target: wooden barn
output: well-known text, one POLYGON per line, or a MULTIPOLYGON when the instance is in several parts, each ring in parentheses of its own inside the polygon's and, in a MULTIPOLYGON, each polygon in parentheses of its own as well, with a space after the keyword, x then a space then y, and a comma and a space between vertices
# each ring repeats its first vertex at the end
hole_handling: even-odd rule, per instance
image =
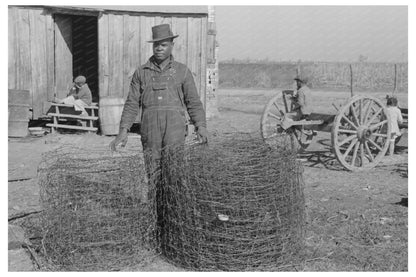
POLYGON ((151 27, 158 24, 170 23, 174 34, 180 35, 175 41, 173 53, 176 60, 186 64, 193 73, 202 101, 206 106, 207 70, 207 63, 214 63, 215 32, 209 30, 208 6, 8 6, 8 46, 9 52, 8 71, 8 90, 28 90, 30 97, 31 119, 43 118, 50 106, 49 102, 55 97, 61 98, 65 97, 75 76, 84 75, 93 94, 94 103, 105 97, 118 97, 126 99, 131 77, 136 68, 147 61, 152 54, 152 44, 147 42, 152 36, 151 27))

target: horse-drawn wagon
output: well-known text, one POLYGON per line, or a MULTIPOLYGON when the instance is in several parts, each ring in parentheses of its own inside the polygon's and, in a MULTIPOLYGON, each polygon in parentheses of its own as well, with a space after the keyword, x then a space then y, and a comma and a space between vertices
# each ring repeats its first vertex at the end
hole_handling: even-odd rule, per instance
MULTIPOLYGON (((293 110, 294 104, 293 96, 294 90, 284 90, 281 95, 279 94, 273 97, 266 105, 261 119, 261 134, 266 143, 271 145, 276 144, 281 144, 289 139, 289 145, 297 149, 306 149, 316 135, 318 131, 325 132, 331 132, 332 151, 342 166, 349 170, 354 171, 369 169, 377 165, 383 158, 388 150, 392 137, 391 128, 389 122, 390 118, 387 108, 381 100, 370 96, 353 96, 340 108, 336 114, 323 114, 313 113, 306 119, 298 120, 293 110)), ((400 127, 407 128, 407 122, 400 127)))

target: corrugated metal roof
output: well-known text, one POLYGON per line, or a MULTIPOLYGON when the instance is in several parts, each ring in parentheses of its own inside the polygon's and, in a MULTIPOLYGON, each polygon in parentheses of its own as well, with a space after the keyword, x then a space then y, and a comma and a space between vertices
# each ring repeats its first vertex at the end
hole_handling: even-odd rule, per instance
POLYGON ((104 11, 130 12, 160 13, 193 14, 208 14, 208 6, 196 5, 195 6, 187 5, 178 6, 174 5, 168 6, 170 5, 159 5, 137 6, 125 6, 119 5, 121 6, 111 5, 93 6, 87 5, 76 5, 72 6, 51 6, 53 7, 65 9, 71 9, 71 8, 75 9, 104 11))

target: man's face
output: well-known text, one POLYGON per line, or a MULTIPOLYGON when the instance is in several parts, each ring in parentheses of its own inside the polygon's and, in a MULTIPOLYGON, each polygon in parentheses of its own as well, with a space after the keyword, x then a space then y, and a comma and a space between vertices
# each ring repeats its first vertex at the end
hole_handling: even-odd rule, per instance
POLYGON ((297 89, 300 89, 302 86, 302 82, 298 80, 296 80, 297 89))
POLYGON ((168 58, 171 54, 174 43, 173 42, 171 39, 167 39, 169 40, 164 40, 156 42, 153 43, 153 53, 155 58, 157 62, 161 62, 168 58))

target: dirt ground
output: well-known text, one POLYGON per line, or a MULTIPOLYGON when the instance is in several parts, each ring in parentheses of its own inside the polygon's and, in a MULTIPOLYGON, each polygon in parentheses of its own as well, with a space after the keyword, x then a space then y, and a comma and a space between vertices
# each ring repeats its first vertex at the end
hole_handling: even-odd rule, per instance
MULTIPOLYGON (((276 268, 276 271, 408 271, 408 159, 407 134, 404 135, 397 148, 398 154, 385 157, 380 165, 371 170, 357 173, 344 170, 339 164, 331 152, 330 134, 320 132, 306 152, 298 156, 303 159, 307 220, 306 247, 300 255, 304 258, 283 267, 276 268)), ((73 145, 79 147, 105 148, 114 137, 80 133, 78 134, 61 134, 19 139, 9 139, 8 161, 8 205, 9 223, 19 221, 19 216, 39 212, 39 187, 37 181, 37 167, 42 158, 42 153, 56 149, 63 145, 73 145)), ((214 118, 209 120, 208 125, 211 135, 220 136, 225 133, 242 132, 259 132, 261 114, 266 103, 278 91, 274 90, 219 90, 217 97, 219 114, 214 118)), ((313 91, 313 112, 332 114, 337 113, 332 103, 339 106, 349 98, 349 92, 313 91)), ((150 264, 135 270, 150 271, 175 271, 180 269, 159 258, 155 258, 150 264)), ((126 151, 130 149, 136 151, 140 148, 139 136, 131 133, 126 151)), ((407 107, 407 94, 397 94, 401 107, 407 107)), ((364 93, 383 99, 387 93, 364 93)))

